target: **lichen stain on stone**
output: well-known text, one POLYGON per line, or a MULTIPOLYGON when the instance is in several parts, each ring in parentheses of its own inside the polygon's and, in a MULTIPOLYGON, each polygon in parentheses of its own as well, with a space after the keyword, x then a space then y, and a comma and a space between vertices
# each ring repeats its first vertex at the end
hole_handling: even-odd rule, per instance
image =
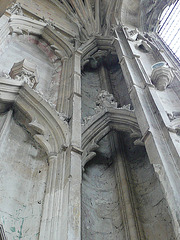
POLYGON ((4 226, 5 223, 4 216, 2 216, 2 220, 4 226))
POLYGON ((19 237, 17 238, 22 239, 22 231, 24 220, 24 218, 22 218, 22 223, 20 227, 20 230, 18 230, 19 236, 19 237))
POLYGON ((10 230, 13 232, 15 232, 15 227, 11 227, 10 230))

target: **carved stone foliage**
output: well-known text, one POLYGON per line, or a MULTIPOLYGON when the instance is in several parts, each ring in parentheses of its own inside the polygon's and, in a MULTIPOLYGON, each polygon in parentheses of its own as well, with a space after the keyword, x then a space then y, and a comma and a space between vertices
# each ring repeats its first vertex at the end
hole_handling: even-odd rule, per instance
POLYGON ((36 66, 32 63, 25 59, 22 61, 14 64, 9 74, 11 78, 21 81, 26 82, 31 88, 35 89, 38 83, 39 82, 38 77, 36 66))
POLYGON ((79 48, 80 51, 82 51, 82 60, 81 65, 82 71, 86 65, 87 66, 92 69, 96 69, 101 65, 104 60, 110 57, 112 57, 112 55, 116 55, 114 47, 111 43, 112 42, 112 38, 111 37, 97 36, 90 39, 90 40, 82 44, 81 45, 79 48))
POLYGON ((96 102, 97 107, 97 111, 101 109, 103 109, 107 107, 110 107, 117 108, 117 102, 115 102, 115 100, 112 94, 111 94, 107 91, 106 90, 102 90, 99 94, 98 96, 98 100, 96 102))
MULTIPOLYGON (((86 117, 83 119, 85 124, 86 125, 90 119, 94 117, 94 116, 100 112, 104 111, 103 110, 107 111, 108 108, 113 108, 117 109, 117 103, 114 98, 113 94, 111 94, 107 91, 105 90, 101 90, 101 92, 99 93, 97 97, 96 106, 95 110, 96 114, 93 116, 86 117)), ((126 105, 118 109, 125 109, 130 110, 130 104, 129 104, 127 105, 126 105)))
POLYGON ((83 59, 82 64, 82 68, 83 70, 84 66, 87 66, 91 68, 92 69, 97 69, 100 65, 102 62, 104 57, 107 57, 108 53, 108 51, 104 50, 98 50, 95 54, 89 55, 89 54, 83 59))
POLYGON ((174 75, 171 68, 166 64, 168 63, 163 62, 159 62, 155 64, 152 67, 153 71, 152 69, 151 80, 152 82, 159 91, 164 91, 167 87, 172 81, 174 77, 174 75))

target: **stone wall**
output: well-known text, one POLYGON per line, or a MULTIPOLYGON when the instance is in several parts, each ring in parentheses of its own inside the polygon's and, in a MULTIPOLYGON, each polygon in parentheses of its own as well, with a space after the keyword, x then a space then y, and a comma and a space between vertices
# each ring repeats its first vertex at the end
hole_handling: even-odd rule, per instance
POLYGON ((155 239, 159 240, 163 239, 170 240, 176 239, 173 228, 172 222, 167 203, 164 196, 163 192, 152 165, 150 163, 146 152, 143 146, 139 147, 134 145, 126 134, 124 141, 127 159, 126 164, 127 169, 128 169, 131 186, 132 191, 133 189, 135 200, 135 206, 138 217, 143 230, 144 238, 149 240, 153 240, 155 239))
POLYGON ((0 150, 0 172, 1 176, 0 181, 0 220, 4 227, 8 239, 22 239, 33 240, 38 239, 39 235, 41 217, 45 191, 48 165, 47 164, 47 156, 37 144, 32 139, 29 133, 16 122, 12 118, 12 121, 8 132, 3 140, 0 150))
POLYGON ((96 102, 98 94, 100 91, 101 90, 99 76, 98 70, 92 71, 94 70, 87 70, 89 71, 84 71, 82 74, 82 119, 84 119, 86 117, 91 116, 95 114, 96 102))
POLYGON ((118 194, 117 185, 115 177, 114 166, 111 161, 111 160, 104 157, 99 153, 90 163, 86 165, 85 171, 83 175, 82 196, 82 239, 90 239, 105 240, 103 239, 112 240, 123 240, 125 236, 121 213, 119 201, 118 194))
POLYGON ((57 60, 57 56, 53 52, 49 45, 46 42, 39 38, 31 35, 23 35, 17 36, 15 33, 13 36, 9 36, 6 42, 0 50, 0 68, 1 76, 3 72, 4 73, 9 74, 10 71, 14 63, 20 62, 24 59, 26 59, 30 62, 36 65, 37 69, 38 76, 39 82, 36 88, 43 96, 47 100, 55 104, 57 103, 58 93, 58 86, 60 81, 61 73, 61 61, 57 60))

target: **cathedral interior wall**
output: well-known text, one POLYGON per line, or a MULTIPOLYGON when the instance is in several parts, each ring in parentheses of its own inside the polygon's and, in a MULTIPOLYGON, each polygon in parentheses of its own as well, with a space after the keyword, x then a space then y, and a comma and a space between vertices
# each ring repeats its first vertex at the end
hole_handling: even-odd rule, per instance
POLYGON ((176 239, 174 232, 171 218, 166 200, 162 189, 153 167, 150 163, 146 152, 145 148, 141 146, 134 146, 132 139, 129 139, 128 135, 124 133, 124 140, 126 159, 126 165, 129 176, 131 189, 133 189, 133 192, 135 200, 135 206, 139 220, 143 230, 144 238, 149 240, 158 239, 176 239))
POLYGON ((159 14, 167 3, 163 0, 156 1, 148 0, 117 0, 113 1, 105 0, 61 0, 17 0, 17 3, 7 10, 0 20, 0 91, 0 220, 8 239, 43 240, 105 240, 145 239, 150 240, 174 240, 180 238, 179 217, 180 208, 179 189, 180 122, 180 86, 178 78, 179 73, 174 71, 171 57, 165 58, 154 29, 156 25, 159 14), (36 65, 39 83, 35 88, 31 86, 34 70, 27 74, 22 67, 16 79, 11 78, 9 74, 13 64, 25 60, 36 65))
MULTIPOLYGON (((110 139, 110 133, 102 139, 98 144, 97 155, 91 161, 87 163, 83 174, 82 189, 82 239, 90 239, 94 238, 99 240, 106 239, 124 239, 125 235, 125 224, 123 216, 123 204, 121 199, 122 197, 122 191, 120 186, 124 181, 121 175, 116 173, 120 171, 118 169, 118 162, 120 159, 115 154, 111 148, 112 140, 113 133, 110 139)), ((171 218, 166 200, 158 179, 152 165, 150 163, 145 148, 142 146, 135 146, 132 139, 129 138, 129 134, 120 132, 117 135, 119 139, 119 147, 124 160, 123 164, 127 175, 126 181, 129 183, 129 190, 131 193, 131 199, 136 220, 138 225, 139 233, 142 239, 146 239, 150 240, 157 239, 157 240, 164 239, 176 239, 173 228, 171 218)))

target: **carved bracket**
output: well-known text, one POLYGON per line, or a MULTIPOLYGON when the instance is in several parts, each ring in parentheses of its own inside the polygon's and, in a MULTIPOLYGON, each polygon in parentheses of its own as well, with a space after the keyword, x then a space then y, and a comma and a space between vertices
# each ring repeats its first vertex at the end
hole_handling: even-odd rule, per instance
POLYGON ((163 62, 159 62, 155 64, 152 67, 153 71, 152 69, 151 80, 152 82, 159 91, 164 91, 167 87, 172 81, 174 77, 174 75, 171 68, 166 64, 168 63, 163 62))
POLYGON ((14 63, 13 67, 11 69, 10 74, 9 72, 10 77, 16 80, 22 81, 27 83, 31 88, 35 89, 39 81, 38 78, 37 70, 36 65, 32 63, 25 59, 17 63, 14 63))

